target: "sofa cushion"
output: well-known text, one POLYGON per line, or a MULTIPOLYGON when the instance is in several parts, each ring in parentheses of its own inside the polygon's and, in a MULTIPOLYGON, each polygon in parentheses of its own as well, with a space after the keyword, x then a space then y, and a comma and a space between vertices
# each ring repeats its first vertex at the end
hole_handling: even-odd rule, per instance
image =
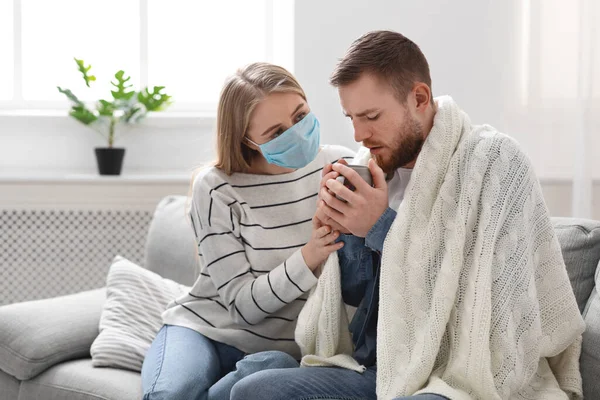
POLYGON ((13 377, 1 371, 0 372, 0 400, 14 400, 18 399, 20 383, 20 381, 13 377))
POLYGON ((134 372, 108 368, 94 368, 90 359, 82 359, 63 363, 52 368, 33 379, 22 383, 18 400, 66 400, 129 400, 142 398, 141 379, 140 375, 134 372))
POLYGON ((583 334, 583 343, 580 361, 580 365, 583 381, 584 399, 598 398, 600 391, 600 296, 598 292, 600 281, 600 262, 596 270, 595 281, 596 285, 593 290, 585 309, 583 315, 586 325, 586 330, 583 334))
POLYGON ((186 210, 187 196, 167 196, 156 207, 152 221, 150 225, 146 243, 146 251, 144 264, 146 268, 164 277, 189 286, 193 285, 199 273, 197 250, 192 228, 186 210))
POLYGON ((109 270, 106 289, 106 299, 100 320, 100 333, 91 346, 91 353, 94 367, 112 367, 140 371, 146 353, 162 325, 162 313, 170 302, 184 291, 189 289, 171 280, 166 279, 131 262, 117 255, 109 270))
POLYGON ((105 299, 105 289, 99 289, 72 295, 8 305, 0 307, 0 370, 21 380, 32 378, 52 366, 66 360, 89 357, 90 346, 98 334, 98 324, 105 299))
POLYGON ((591 220, 568 218, 553 218, 552 221, 556 231, 571 283, 580 311, 583 312, 594 286, 594 278, 597 265, 600 259, 600 222, 591 220))

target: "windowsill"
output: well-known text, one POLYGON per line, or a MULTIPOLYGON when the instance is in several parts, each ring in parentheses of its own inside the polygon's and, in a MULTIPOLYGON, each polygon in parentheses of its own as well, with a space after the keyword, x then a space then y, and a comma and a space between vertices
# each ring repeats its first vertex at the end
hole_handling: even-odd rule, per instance
POLYGON ((57 171, 44 173, 29 171, 3 171, 0 175, 0 184, 107 184, 114 185, 143 184, 155 185, 166 184, 189 184, 192 173, 170 172, 125 172, 119 176, 100 176, 96 171, 89 171, 78 173, 57 171))
MULTIPOLYGON (((162 128, 186 128, 191 127, 212 130, 216 121, 216 112, 206 111, 165 111, 150 113, 142 120, 138 123, 130 126, 148 126, 162 128)), ((27 124, 33 120, 42 121, 49 124, 71 122, 75 125, 81 125, 75 119, 69 116, 67 109, 55 110, 57 109, 23 109, 19 110, 15 109, 4 110, 0 109, 0 136, 4 130, 1 127, 5 124, 27 124)))
MULTIPOLYGON (((0 109, 0 117, 34 117, 69 118, 68 109, 0 109)), ((150 120, 157 119, 216 119, 216 111, 163 111, 150 113, 145 118, 150 120)))
MULTIPOLYGON (((0 117, 69 117, 68 109, 7 109, 6 110, 0 109, 0 117)), ((215 111, 161 111, 159 112, 155 112, 148 114, 147 118, 151 119, 156 118, 216 118, 217 112, 215 111)))

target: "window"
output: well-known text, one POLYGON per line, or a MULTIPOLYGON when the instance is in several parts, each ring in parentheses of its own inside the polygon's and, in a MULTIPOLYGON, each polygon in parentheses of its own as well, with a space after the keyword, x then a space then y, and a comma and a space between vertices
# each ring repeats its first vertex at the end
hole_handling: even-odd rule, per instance
POLYGON ((579 60, 580 48, 582 44, 580 38, 580 12, 579 1, 569 2, 567 8, 560 5, 565 4, 563 0, 546 0, 540 3, 540 36, 542 43, 540 47, 540 71, 541 91, 540 96, 545 99, 570 98, 576 98, 578 94, 579 60))
POLYGON ((13 22, 12 17, 13 13, 12 2, 0 0, 0 101, 6 101, 11 99, 13 95, 13 91, 12 78, 14 73, 13 68, 14 61, 13 56, 13 22))
POLYGON ((188 0, 52 0, 0 0, 0 70, 0 107, 7 109, 64 109, 67 100, 57 91, 56 86, 68 87, 85 100, 94 100, 109 95, 109 82, 117 70, 124 69, 135 86, 164 86, 175 101, 171 109, 177 111, 214 111, 224 79, 242 65, 256 61, 273 62, 293 70, 293 0, 222 0, 209 2, 188 0), (75 66, 74 56, 92 65, 92 72, 97 78, 90 89, 86 88, 75 66))
POLYGON ((22 73, 22 98, 26 102, 63 100, 63 95, 57 92, 56 85, 71 88, 83 98, 89 100, 108 95, 109 82, 116 70, 123 69, 132 75, 133 84, 138 84, 134 79, 139 78, 139 46, 136 39, 139 31, 139 18, 131 18, 137 14, 136 1, 105 0, 98 2, 75 0, 21 0, 22 54, 22 62, 20 66, 22 73), (80 58, 92 65, 94 74, 99 80, 92 84, 90 90, 83 90, 83 81, 76 68, 73 57, 80 58))
POLYGON ((600 29, 595 25, 600 13, 600 8, 595 0, 581 0, 570 2, 562 0, 546 0, 539 2, 524 0, 520 4, 520 17, 522 22, 520 39, 521 53, 520 89, 523 104, 554 105, 569 103, 583 99, 600 99, 600 76, 597 72, 600 65, 600 29))

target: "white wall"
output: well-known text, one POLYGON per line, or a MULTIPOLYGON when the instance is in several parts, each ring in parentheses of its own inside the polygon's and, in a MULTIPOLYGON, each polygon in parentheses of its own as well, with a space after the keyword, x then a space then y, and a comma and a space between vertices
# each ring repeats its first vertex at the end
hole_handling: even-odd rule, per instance
MULTIPOLYGON (((389 29, 401 32, 418 44, 429 61, 432 77, 434 95, 450 94, 470 116, 473 123, 487 123, 517 139, 531 158, 539 176, 543 178, 572 179, 575 151, 572 126, 565 125, 558 135, 546 134, 544 124, 523 115, 524 111, 518 107, 519 95, 520 32, 519 19, 515 17, 521 0, 467 1, 432 0, 427 1, 351 0, 320 1, 316 0, 296 1, 296 74, 307 92, 311 106, 321 121, 324 141, 354 146, 351 125, 343 119, 336 92, 327 83, 334 66, 353 40, 369 30, 389 29)), ((594 178, 600 179, 600 158, 593 157, 594 178)), ((600 150, 600 135, 594 135, 592 146, 600 150)))
MULTIPOLYGON (((367 2, 359 0, 321 2, 317 0, 296 1, 296 74, 307 90, 310 102, 322 121, 324 135, 330 142, 341 141, 346 144, 353 144, 350 124, 343 122, 336 91, 327 85, 328 79, 338 59, 342 56, 353 40, 370 30, 383 29, 395 30, 404 34, 419 45, 430 63, 434 95, 449 94, 469 113, 474 121, 484 121, 498 126, 502 124, 503 96, 509 77, 504 69, 504 60, 509 52, 510 42, 493 43, 487 32, 493 29, 501 29, 502 13, 506 11, 497 7, 493 10, 490 2, 469 2, 469 7, 457 7, 455 2, 438 0, 417 2, 376 0, 367 2)), ((505 31, 510 32, 508 25, 505 31)))

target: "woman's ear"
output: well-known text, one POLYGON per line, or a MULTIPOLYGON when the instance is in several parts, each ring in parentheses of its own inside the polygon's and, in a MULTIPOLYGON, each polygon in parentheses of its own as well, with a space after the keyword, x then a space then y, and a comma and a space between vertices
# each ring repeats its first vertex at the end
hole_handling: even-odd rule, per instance
POLYGON ((260 151, 260 149, 258 145, 251 140, 246 136, 244 136, 242 141, 243 145, 244 145, 250 149, 256 151, 260 151))

